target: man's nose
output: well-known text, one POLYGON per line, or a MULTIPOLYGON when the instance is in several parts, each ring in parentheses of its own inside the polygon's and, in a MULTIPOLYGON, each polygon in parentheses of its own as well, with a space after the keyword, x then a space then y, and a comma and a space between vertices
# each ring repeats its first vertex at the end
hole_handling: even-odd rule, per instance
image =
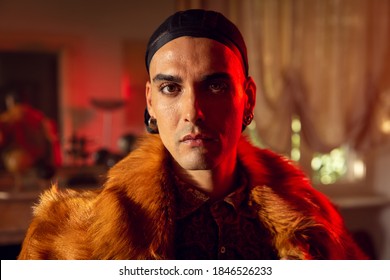
POLYGON ((184 98, 183 107, 184 118, 186 122, 190 122, 191 123, 196 124, 199 122, 204 120, 204 113, 200 95, 194 90, 196 89, 191 89, 184 98))

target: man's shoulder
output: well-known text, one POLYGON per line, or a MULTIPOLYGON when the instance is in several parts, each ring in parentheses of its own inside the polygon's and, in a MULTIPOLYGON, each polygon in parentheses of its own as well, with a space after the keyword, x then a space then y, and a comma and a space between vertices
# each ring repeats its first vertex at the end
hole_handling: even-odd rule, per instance
POLYGON ((245 171, 249 176, 251 184, 251 194, 258 198, 262 205, 268 205, 268 201, 274 201, 268 206, 279 205, 286 208, 289 205, 303 213, 308 214, 318 211, 319 209, 333 211, 333 205, 327 197, 313 187, 311 181, 297 164, 285 156, 281 155, 270 150, 257 148, 247 143, 245 149, 240 151, 240 159, 244 167, 245 171))
POLYGON ((43 192, 37 205, 34 206, 34 216, 46 217, 55 216, 55 217, 62 216, 68 216, 70 212, 78 212, 81 210, 86 210, 91 207, 97 196, 100 191, 85 190, 63 189, 59 188, 56 186, 52 186, 50 189, 43 192))
POLYGON ((68 189, 62 189, 54 186, 50 189, 45 191, 41 196, 39 201, 34 207, 34 216, 27 232, 19 259, 82 259, 89 257, 89 249, 86 240, 86 234, 92 220, 93 214, 94 204, 98 195, 98 191, 79 191, 68 189))

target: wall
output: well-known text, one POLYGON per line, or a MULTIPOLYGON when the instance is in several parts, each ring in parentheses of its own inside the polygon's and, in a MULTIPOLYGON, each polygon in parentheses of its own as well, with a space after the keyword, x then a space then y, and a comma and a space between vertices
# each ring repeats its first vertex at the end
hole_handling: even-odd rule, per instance
POLYGON ((116 150, 118 138, 124 133, 129 132, 140 133, 144 132, 142 114, 130 120, 126 118, 136 116, 130 112, 142 113, 144 106, 142 85, 146 82, 146 75, 143 63, 144 48, 151 33, 163 19, 174 11, 174 0, 156 0, 136 1, 116 0, 112 1, 94 0, 58 0, 54 1, 38 0, 0 0, 0 50, 41 51, 57 52, 60 58, 60 101, 61 112, 59 125, 62 132, 62 143, 67 144, 73 132, 80 133, 90 140, 92 150, 104 146, 116 150), (103 100, 108 99, 125 100, 125 106, 110 114, 105 115, 91 106, 91 99, 103 100), (113 124, 108 129, 110 136, 103 138, 105 120, 113 124), (138 61, 134 64, 124 60, 129 54, 138 61), (124 76, 128 73, 143 73, 134 77, 124 76), (131 93, 138 96, 129 96, 129 89, 133 89, 131 93), (132 49, 132 42, 134 42, 134 53, 132 49))

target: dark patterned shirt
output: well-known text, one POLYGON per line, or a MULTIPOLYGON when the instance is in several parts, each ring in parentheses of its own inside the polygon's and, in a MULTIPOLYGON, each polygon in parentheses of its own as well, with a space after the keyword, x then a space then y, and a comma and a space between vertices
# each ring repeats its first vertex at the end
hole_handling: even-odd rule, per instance
POLYGON ((178 213, 176 222, 175 243, 175 255, 176 259, 277 259, 277 255, 270 242, 270 237, 268 232, 259 220, 255 209, 251 209, 248 204, 247 182, 243 182, 238 189, 223 199, 218 201, 212 202, 206 194, 184 183, 178 183, 178 213))

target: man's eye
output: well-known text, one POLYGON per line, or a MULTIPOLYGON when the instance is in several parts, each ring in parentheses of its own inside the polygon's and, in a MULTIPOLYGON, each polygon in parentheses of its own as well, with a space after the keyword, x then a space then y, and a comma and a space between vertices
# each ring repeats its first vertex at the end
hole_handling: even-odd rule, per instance
POLYGON ((159 89, 160 89, 160 93, 161 92, 164 94, 170 95, 178 93, 180 91, 180 87, 178 85, 174 84, 162 84, 159 89))
POLYGON ((210 89, 212 93, 220 94, 226 92, 228 89, 228 84, 224 82, 217 82, 209 84, 209 89, 210 89))

